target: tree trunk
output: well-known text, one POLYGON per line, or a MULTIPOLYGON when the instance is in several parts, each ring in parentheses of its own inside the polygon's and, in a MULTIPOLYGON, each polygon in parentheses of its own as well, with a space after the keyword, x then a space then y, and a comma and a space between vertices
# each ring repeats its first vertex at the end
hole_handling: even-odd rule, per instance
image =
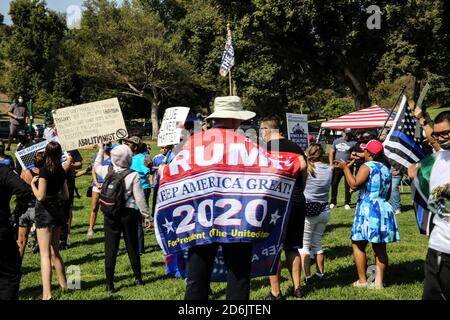
POLYGON ((159 108, 159 102, 153 101, 151 103, 151 112, 152 132, 152 139, 155 140, 158 138, 159 128, 158 114, 159 108))
POLYGON ((357 70, 351 70, 349 66, 346 66, 344 69, 345 74, 350 81, 352 85, 351 87, 353 94, 354 99, 355 109, 358 110, 371 106, 371 101, 369 97, 368 90, 364 77, 362 72, 357 70))

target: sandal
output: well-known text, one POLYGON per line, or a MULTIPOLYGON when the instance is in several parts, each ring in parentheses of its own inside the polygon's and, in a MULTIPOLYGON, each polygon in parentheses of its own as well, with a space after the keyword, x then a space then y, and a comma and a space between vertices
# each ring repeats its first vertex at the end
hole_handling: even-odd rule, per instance
POLYGON ((352 283, 352 287, 361 288, 367 288, 368 286, 367 282, 365 283, 360 283, 358 279, 357 281, 356 281, 352 283))

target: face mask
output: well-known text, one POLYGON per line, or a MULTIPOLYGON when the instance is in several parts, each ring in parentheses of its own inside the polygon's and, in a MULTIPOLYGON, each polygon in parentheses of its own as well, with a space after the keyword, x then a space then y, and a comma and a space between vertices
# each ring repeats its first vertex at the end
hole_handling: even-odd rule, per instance
POLYGON ((19 99, 19 103, 23 103, 23 99, 19 99))
POLYGON ((450 150, 450 140, 447 140, 441 143, 440 144, 441 148, 443 148, 445 150, 450 150))
POLYGON ((2 144, 0 147, 0 156, 4 156, 5 148, 2 144))

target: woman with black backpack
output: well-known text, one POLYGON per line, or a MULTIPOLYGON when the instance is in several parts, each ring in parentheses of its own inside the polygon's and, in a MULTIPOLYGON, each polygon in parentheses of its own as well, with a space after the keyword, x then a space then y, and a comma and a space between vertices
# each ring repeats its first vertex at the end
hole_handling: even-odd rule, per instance
POLYGON ((147 203, 140 182, 139 174, 130 169, 132 161, 132 153, 129 147, 125 145, 121 145, 115 148, 111 152, 111 158, 112 166, 101 166, 104 151, 103 144, 99 144, 99 151, 95 160, 94 165, 95 172, 104 179, 102 188, 99 199, 101 208, 104 214, 105 250, 105 258, 106 290, 110 293, 115 292, 114 283, 114 272, 121 234, 123 232, 126 247, 135 278, 135 284, 139 286, 144 284, 141 277, 141 266, 138 245, 138 219, 140 219, 140 214, 147 218, 149 217, 147 203))

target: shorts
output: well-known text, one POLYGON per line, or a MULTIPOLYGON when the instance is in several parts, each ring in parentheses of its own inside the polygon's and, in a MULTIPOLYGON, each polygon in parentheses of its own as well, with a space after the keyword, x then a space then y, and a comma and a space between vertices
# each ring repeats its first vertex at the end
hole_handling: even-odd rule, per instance
POLYGON ((19 227, 28 228, 29 228, 32 226, 35 221, 35 207, 29 207, 26 212, 19 217, 19 227))
POLYGON ((63 202, 59 200, 53 199, 49 199, 42 202, 37 201, 35 208, 35 216, 36 228, 60 227, 64 225, 64 219, 63 202))
POLYGON ((303 239, 305 219, 305 202, 304 197, 301 196, 293 201, 289 218, 287 222, 286 231, 286 236, 284 242, 283 248, 286 250, 293 250, 297 251, 303 247, 303 239))

